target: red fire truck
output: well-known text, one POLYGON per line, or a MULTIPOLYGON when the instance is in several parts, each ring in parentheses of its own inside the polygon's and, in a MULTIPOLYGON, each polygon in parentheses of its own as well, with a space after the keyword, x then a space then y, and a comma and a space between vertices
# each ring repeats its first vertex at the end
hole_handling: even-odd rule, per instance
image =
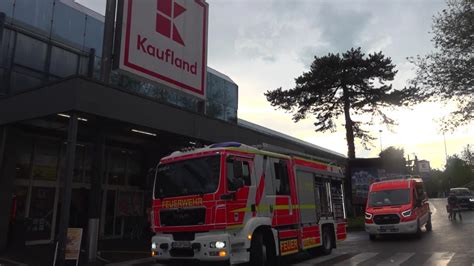
POLYGON ((303 251, 329 253, 336 247, 336 242, 346 239, 346 221, 343 186, 343 176, 341 168, 331 163, 326 163, 304 157, 269 151, 269 144, 259 148, 232 142, 226 142, 192 150, 176 152, 162 159, 157 167, 154 188, 152 219, 152 228, 155 233, 151 247, 152 256, 158 261, 164 261, 188 259, 236 264, 249 262, 253 265, 276 265, 281 257, 303 251))

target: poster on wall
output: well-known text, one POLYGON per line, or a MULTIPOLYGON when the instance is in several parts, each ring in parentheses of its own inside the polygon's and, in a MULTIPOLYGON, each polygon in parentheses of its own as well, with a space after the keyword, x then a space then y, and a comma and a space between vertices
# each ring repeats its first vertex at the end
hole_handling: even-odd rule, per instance
POLYGON ((379 171, 375 168, 354 168, 351 173, 352 189, 352 204, 357 205, 363 205, 366 203, 369 189, 370 185, 378 180, 378 173, 379 171))
POLYGON ((203 0, 151 0, 147 1, 133 0, 124 0, 123 13, 121 28, 120 57, 117 68, 123 72, 150 81, 156 82, 200 98, 205 98, 207 63, 208 8, 208 4, 203 0))

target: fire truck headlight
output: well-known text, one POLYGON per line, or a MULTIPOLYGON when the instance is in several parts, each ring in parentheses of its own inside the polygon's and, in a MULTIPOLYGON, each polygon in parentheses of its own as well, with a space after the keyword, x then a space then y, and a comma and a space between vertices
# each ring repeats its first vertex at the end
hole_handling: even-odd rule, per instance
POLYGON ((157 244, 153 242, 151 245, 152 250, 156 250, 157 248, 157 244))
POLYGON ((470 198, 469 200, 470 202, 474 202, 474 198, 470 198))
POLYGON ((226 242, 222 241, 214 241, 216 242, 211 242, 210 245, 211 248, 214 248, 221 249, 226 247, 226 242))
POLYGON ((403 217, 407 217, 411 216, 412 212, 411 210, 406 210, 408 211, 405 211, 401 213, 403 217))
POLYGON ((365 212, 365 219, 370 220, 372 218, 372 214, 367 212, 365 212))

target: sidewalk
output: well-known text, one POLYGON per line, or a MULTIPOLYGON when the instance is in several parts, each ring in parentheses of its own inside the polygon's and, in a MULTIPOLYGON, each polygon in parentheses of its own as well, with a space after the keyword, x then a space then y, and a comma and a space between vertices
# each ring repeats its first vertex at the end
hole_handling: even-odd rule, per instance
MULTIPOLYGON (((125 261, 145 258, 150 256, 150 240, 119 240, 116 239, 112 240, 100 240, 98 246, 98 253, 99 257, 95 263, 87 263, 87 259, 85 251, 81 252, 81 257, 78 265, 98 266, 125 261)), ((12 248, 11 248, 4 252, 0 252, 0 265, 28 265, 35 266, 52 265, 54 253, 55 245, 51 244, 44 244, 42 245, 36 245, 12 248)), ((75 265, 75 261, 67 261, 67 265, 75 265)))

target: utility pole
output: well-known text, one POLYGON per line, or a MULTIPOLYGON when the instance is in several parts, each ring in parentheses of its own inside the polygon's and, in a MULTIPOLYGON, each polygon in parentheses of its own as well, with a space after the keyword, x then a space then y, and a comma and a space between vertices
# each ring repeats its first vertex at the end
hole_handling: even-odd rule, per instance
POLYGON ((447 166, 448 160, 447 146, 446 143, 445 132, 443 132, 444 147, 445 151, 445 166, 447 166))

